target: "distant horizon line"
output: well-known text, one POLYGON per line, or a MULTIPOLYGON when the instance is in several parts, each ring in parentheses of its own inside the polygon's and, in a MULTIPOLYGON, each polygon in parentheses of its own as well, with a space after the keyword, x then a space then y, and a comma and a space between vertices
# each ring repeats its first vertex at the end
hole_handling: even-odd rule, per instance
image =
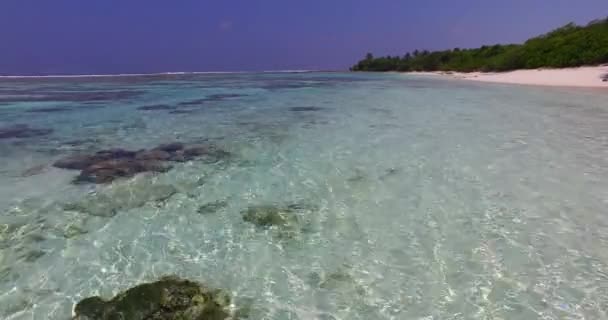
POLYGON ((142 73, 130 73, 108 74, 65 74, 43 75, 0 75, 0 79, 13 78, 77 78, 100 77, 119 77, 142 76, 174 75, 204 74, 238 74, 261 73, 299 73, 322 72, 332 72, 349 71, 347 70, 316 70, 294 69, 292 70, 289 69, 285 70, 274 70, 252 71, 204 71, 182 72, 164 72, 142 73))

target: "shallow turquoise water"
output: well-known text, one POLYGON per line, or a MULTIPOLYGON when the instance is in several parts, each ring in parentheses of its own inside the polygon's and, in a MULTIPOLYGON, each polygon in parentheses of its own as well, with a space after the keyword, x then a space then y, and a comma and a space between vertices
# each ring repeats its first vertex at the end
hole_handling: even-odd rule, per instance
POLYGON ((608 222, 605 215, 608 198, 608 93, 599 91, 482 84, 393 74, 300 73, 294 74, 184 75, 139 77, 0 80, 0 129, 17 123, 54 130, 48 135, 0 140, 0 319, 69 319, 76 301, 94 294, 108 297, 136 284, 172 273, 230 291, 236 305, 252 305, 250 319, 599 319, 608 318, 608 222), (104 185, 71 185, 76 172, 52 167, 53 161, 70 154, 119 147, 136 150, 174 141, 189 143, 211 142, 232 153, 233 157, 217 162, 194 161, 178 164, 168 173, 139 175, 104 185), (242 219, 242 211, 257 205, 287 205, 295 202, 306 208, 299 231, 287 238, 274 228, 258 228, 242 219), (218 201, 226 204, 213 213, 199 214, 198 207, 218 201), (161 104, 179 109, 143 111, 139 107, 161 104), (111 216, 94 215, 99 206, 116 208, 111 216), (66 110, 37 112, 50 107, 66 110))

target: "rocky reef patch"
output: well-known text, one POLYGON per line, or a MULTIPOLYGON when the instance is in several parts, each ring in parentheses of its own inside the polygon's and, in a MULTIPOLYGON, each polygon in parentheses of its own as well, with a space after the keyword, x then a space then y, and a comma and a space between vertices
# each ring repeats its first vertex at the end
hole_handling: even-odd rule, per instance
POLYGON ((155 183, 151 183, 147 180, 143 180, 132 183, 116 185, 103 192, 94 193, 87 196, 84 199, 64 205, 64 210, 85 213, 92 216, 105 217, 113 217, 119 212, 141 207, 150 202, 162 203, 178 193, 178 189, 172 185, 155 183))
POLYGON ((320 111, 324 110, 324 108, 315 106, 304 106, 300 107, 293 107, 289 108, 290 111, 295 112, 311 112, 320 111))
POLYGON ((31 113, 58 113, 62 112, 73 111, 74 109, 67 107, 48 107, 44 108, 36 108, 27 110, 26 112, 31 113))
POLYGON ((53 131, 52 129, 38 128, 33 128, 26 124, 15 124, 15 125, 4 127, 0 127, 0 139, 22 138, 26 138, 44 136, 51 134, 53 131))
POLYGON ((99 184, 108 183, 118 178, 127 178, 143 172, 165 172, 173 168, 168 162, 183 162, 200 159, 210 162, 215 162, 229 157, 229 153, 213 145, 206 145, 186 146, 181 143, 173 143, 160 145, 152 149, 145 149, 133 151, 118 148, 98 151, 92 154, 75 154, 56 161, 53 166, 59 168, 73 170, 80 170, 80 174, 75 178, 74 183, 92 183, 99 184))
POLYGON ((120 293, 108 301, 98 296, 86 298, 77 303, 75 307, 73 320, 112 320, 116 319, 143 320, 218 320, 231 318, 230 309, 231 297, 223 290, 208 288, 199 283, 169 275, 155 282, 141 284, 120 293))
POLYGON ((227 207, 229 203, 225 200, 218 200, 216 201, 207 203, 200 206, 197 210, 198 213, 203 215, 215 213, 227 207))
POLYGON ((112 101, 129 99, 137 97, 144 94, 144 91, 136 90, 98 90, 94 91, 88 90, 75 91, 64 88, 51 88, 37 87, 31 89, 4 91, 5 96, 0 97, 0 103, 36 102, 85 102, 112 101))
POLYGON ((174 110, 178 107, 169 105, 162 104, 158 104, 156 105, 147 105, 138 107, 137 110, 144 111, 159 111, 170 110, 174 110))
POLYGON ((186 101, 184 101, 179 103, 180 106, 194 106, 203 104, 209 102, 216 102, 231 99, 243 97, 245 95, 239 94, 213 94, 203 98, 186 101))
POLYGON ((314 206, 302 203, 294 203, 285 205, 258 205, 249 207, 242 212, 242 217, 244 221, 263 229, 273 229, 277 230, 280 236, 289 238, 305 231, 309 228, 310 220, 310 214, 319 209, 314 206))

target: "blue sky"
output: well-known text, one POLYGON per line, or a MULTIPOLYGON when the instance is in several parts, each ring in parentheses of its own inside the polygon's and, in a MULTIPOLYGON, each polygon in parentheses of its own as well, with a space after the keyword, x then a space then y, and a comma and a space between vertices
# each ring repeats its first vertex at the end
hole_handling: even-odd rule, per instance
POLYGON ((420 0, 416 1, 396 0, 305 0, 175 0, 1 0, 0 5, 0 74, 82 74, 184 71, 219 71, 297 69, 346 69, 369 51, 377 55, 400 54, 413 49, 439 49, 521 41, 569 22, 585 23, 593 19, 608 16, 608 0, 420 0))

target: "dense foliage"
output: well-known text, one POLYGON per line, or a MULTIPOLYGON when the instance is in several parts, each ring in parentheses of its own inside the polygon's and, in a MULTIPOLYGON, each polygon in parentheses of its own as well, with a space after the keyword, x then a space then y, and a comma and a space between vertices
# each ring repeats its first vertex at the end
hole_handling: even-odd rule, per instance
POLYGON ((571 23, 541 36, 530 39, 523 44, 519 44, 484 46, 474 49, 458 49, 431 52, 415 50, 411 53, 406 53, 403 57, 391 56, 375 58, 369 52, 366 57, 350 69, 354 71, 459 71, 463 72, 478 71, 505 71, 519 69, 531 69, 543 67, 556 68, 572 67, 608 63, 608 19, 593 21, 585 26, 578 26, 571 23))

